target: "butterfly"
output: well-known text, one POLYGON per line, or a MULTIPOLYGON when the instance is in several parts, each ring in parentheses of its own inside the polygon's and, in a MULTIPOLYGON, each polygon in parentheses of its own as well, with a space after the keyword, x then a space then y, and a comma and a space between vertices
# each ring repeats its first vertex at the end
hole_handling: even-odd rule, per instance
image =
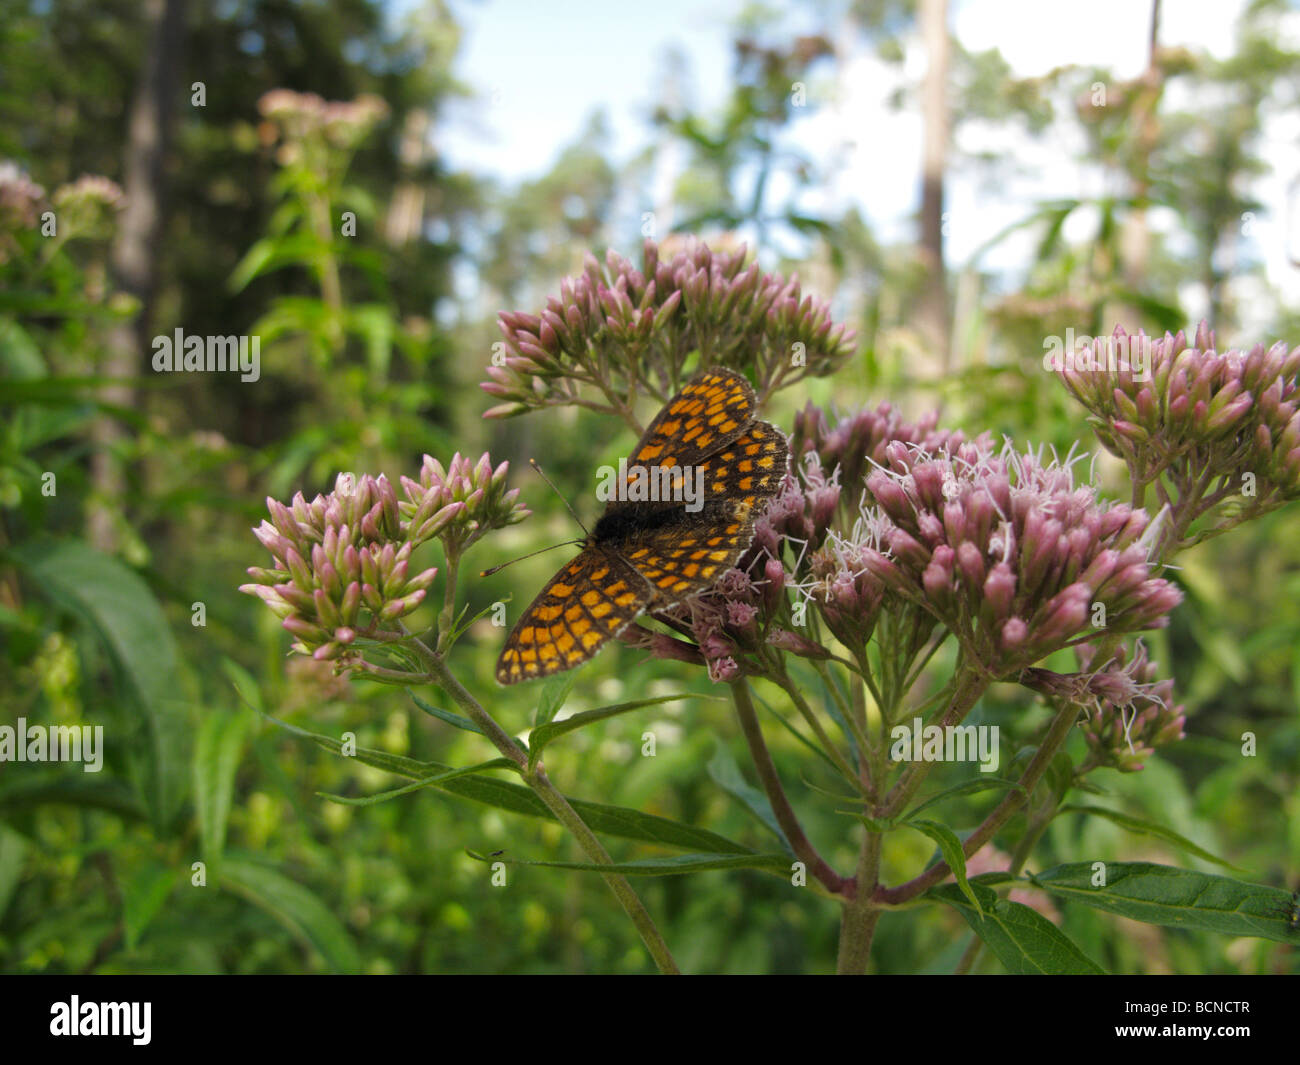
POLYGON ((745 377, 725 368, 710 368, 696 375, 660 410, 639 441, 628 464, 627 486, 645 469, 651 478, 677 477, 703 485, 702 506, 692 513, 683 501, 628 499, 631 491, 616 492, 578 554, 551 579, 517 622, 507 638, 495 671, 499 683, 508 684, 561 672, 585 663, 643 612, 669 609, 708 589, 739 560, 753 540, 755 520, 780 488, 787 472, 788 444, 783 434, 771 424, 755 419, 756 397, 745 377))

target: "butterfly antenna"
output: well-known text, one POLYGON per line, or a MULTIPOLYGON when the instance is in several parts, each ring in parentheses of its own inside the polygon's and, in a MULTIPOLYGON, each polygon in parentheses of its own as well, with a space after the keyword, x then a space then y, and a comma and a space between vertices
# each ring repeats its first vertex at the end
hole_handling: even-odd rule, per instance
POLYGON ((554 484, 545 473, 535 459, 530 458, 529 463, 534 469, 547 483, 562 501, 584 533, 589 537, 590 533, 585 526, 567 499, 554 484))
POLYGON ((568 541, 542 548, 480 572, 480 577, 488 577, 517 562, 561 547, 573 545, 581 545, 585 541, 578 540, 568 541))

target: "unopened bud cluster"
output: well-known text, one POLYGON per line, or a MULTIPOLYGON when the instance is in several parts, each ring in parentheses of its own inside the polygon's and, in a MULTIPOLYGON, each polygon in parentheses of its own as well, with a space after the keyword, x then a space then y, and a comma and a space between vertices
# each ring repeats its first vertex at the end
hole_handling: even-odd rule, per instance
POLYGON ((1174 502, 1183 531, 1193 518, 1226 498, 1240 496, 1232 524, 1300 496, 1300 398, 1296 379, 1300 368, 1300 347, 1290 350, 1281 342, 1267 348, 1261 343, 1247 351, 1217 351, 1214 333, 1202 322, 1190 344, 1184 332, 1152 340, 1143 335, 1129 336, 1118 328, 1112 337, 1094 339, 1091 357, 1065 364, 1058 370, 1067 388, 1092 415, 1091 421, 1103 446, 1126 462, 1135 481, 1143 486, 1165 476, 1177 486, 1174 502), (1116 350, 1127 354, 1118 360, 1110 355, 1116 350))
POLYGON ((494 469, 486 453, 474 464, 457 454, 447 469, 427 455, 418 480, 401 478, 406 498, 401 501, 387 477, 339 475, 333 492, 309 501, 299 492, 288 506, 268 497, 269 517, 253 532, 273 556, 274 567, 248 569, 253 581, 239 590, 260 597, 296 638, 293 649, 321 660, 348 658, 357 639, 389 640, 398 635, 392 625, 421 605, 437 573, 436 567, 413 573, 410 556, 419 545, 436 536, 450 559, 489 530, 522 520, 528 512, 515 502, 518 491, 505 489, 506 463, 494 469))
POLYGON ((509 417, 531 409, 574 403, 578 381, 597 386, 607 396, 626 401, 646 390, 664 400, 686 379, 685 360, 694 352, 701 353, 700 366, 722 365, 746 373, 764 395, 808 375, 827 375, 850 355, 852 335, 832 322, 828 303, 802 293, 798 279, 763 273, 742 248, 733 253, 716 252, 694 239, 669 259, 661 259, 657 243, 645 241, 642 269, 610 250, 603 264, 588 253, 583 273, 561 281, 559 297, 551 297, 542 313, 504 312, 498 317, 505 350, 486 370, 491 379, 480 386, 502 402, 488 411, 486 417, 509 417))
POLYGON ((1183 705, 1173 703, 1173 680, 1160 678, 1156 664, 1150 660, 1144 643, 1139 639, 1131 652, 1122 644, 1104 664, 1095 665, 1097 649, 1093 644, 1081 644, 1074 649, 1082 671, 1072 674, 1060 674, 1040 669, 1027 669, 1020 680, 1028 687, 1056 701, 1075 704, 1086 711, 1079 724, 1089 747, 1091 763, 1128 772, 1139 771, 1156 748, 1176 742, 1184 738, 1185 714, 1183 705))

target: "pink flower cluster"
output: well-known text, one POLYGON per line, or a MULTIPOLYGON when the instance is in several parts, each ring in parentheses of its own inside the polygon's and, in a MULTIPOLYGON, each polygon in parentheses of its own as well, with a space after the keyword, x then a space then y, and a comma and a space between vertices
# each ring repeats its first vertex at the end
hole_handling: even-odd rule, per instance
POLYGON ((698 351, 700 368, 720 364, 748 373, 765 395, 805 376, 830 374, 852 351, 852 334, 832 322, 828 303, 802 293, 798 279, 763 273, 742 248, 733 253, 717 252, 692 239, 670 258, 661 259, 658 244, 645 241, 642 269, 610 250, 603 264, 589 253, 582 274, 561 280, 559 296, 550 297, 541 313, 503 312, 498 316, 505 347, 488 367, 483 390, 501 400, 485 417, 508 417, 536 408, 574 403, 581 384, 593 386, 615 403, 628 403, 637 392, 648 390, 664 401, 686 379, 685 360, 698 351))
POLYGON ((504 488, 508 464, 493 467, 486 453, 475 464, 457 453, 447 468, 426 455, 418 480, 401 478, 406 498, 401 501, 387 477, 340 475, 332 492, 309 501, 299 492, 288 505, 268 497, 269 518, 253 532, 273 556, 274 567, 248 569, 253 581, 239 590, 260 597, 296 638, 292 649, 320 660, 350 658, 358 637, 389 641, 399 634, 388 626, 414 611, 423 601, 438 571, 434 567, 412 574, 410 564, 413 551, 428 539, 439 537, 450 560, 487 531, 522 520, 529 512, 516 502, 518 491, 504 488))
POLYGON ((896 441, 885 448, 886 466, 866 476, 868 502, 852 537, 837 537, 841 552, 859 564, 894 597, 925 609, 955 635, 966 652, 991 676, 1010 676, 1058 649, 1097 635, 1098 631, 1131 632, 1162 625, 1182 596, 1170 582, 1152 575, 1143 538, 1149 520, 1144 511, 1099 502, 1092 487, 1075 486, 1069 464, 1045 463, 1033 453, 1019 454, 1007 448, 999 456, 979 443, 964 443, 934 452, 896 441))

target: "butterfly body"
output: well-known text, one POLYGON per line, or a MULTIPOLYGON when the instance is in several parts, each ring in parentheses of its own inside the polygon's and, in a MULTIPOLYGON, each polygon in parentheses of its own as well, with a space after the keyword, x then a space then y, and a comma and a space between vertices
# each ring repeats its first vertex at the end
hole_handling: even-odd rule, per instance
POLYGON ((704 493, 696 510, 682 501, 651 501, 614 497, 584 543, 583 550, 556 575, 529 606, 508 637, 497 666, 497 679, 504 684, 549 675, 584 663, 642 613, 670 608, 710 588, 739 558, 752 542, 754 522, 769 499, 779 491, 787 467, 788 445, 776 427, 755 419, 756 399, 746 379, 733 371, 715 368, 696 374, 653 420, 633 452, 633 469, 649 467, 651 474, 677 470, 699 477, 704 493))

